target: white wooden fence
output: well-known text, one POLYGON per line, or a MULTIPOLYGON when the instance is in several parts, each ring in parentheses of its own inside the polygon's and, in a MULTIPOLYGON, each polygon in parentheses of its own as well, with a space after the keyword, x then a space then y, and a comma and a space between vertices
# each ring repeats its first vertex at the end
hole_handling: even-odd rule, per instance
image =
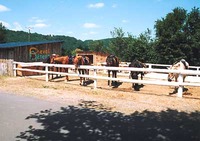
POLYGON ((178 70, 158 69, 153 69, 151 68, 153 65, 157 65, 152 63, 150 68, 140 68, 122 67, 116 67, 96 66, 89 66, 83 65, 79 66, 79 68, 84 69, 89 69, 89 70, 94 72, 93 75, 82 75, 74 73, 70 73, 50 71, 49 68, 52 67, 57 67, 64 68, 75 69, 75 66, 73 65, 54 64, 38 63, 28 63, 18 62, 14 62, 14 69, 13 67, 14 72, 14 76, 16 76, 16 72, 17 70, 22 71, 28 71, 33 72, 44 73, 46 77, 46 82, 50 81, 49 80, 49 74, 58 74, 63 75, 74 76, 85 77, 90 78, 94 80, 94 89, 98 88, 97 87, 97 80, 100 79, 107 80, 111 80, 123 82, 136 83, 151 84, 158 85, 177 86, 178 88, 178 92, 177 96, 180 97, 182 97, 183 91, 183 86, 195 86, 199 87, 200 85, 200 81, 196 83, 190 82, 183 82, 183 76, 184 74, 188 75, 192 75, 196 76, 200 75, 199 67, 197 67, 197 70, 181 70, 183 71, 178 70), (179 75, 179 81, 177 82, 168 82, 166 77, 166 80, 158 80, 154 81, 150 80, 141 80, 129 79, 129 77, 125 78, 115 78, 107 77, 103 76, 98 73, 97 74, 98 70, 114 70, 130 72, 131 71, 142 71, 150 73, 157 73, 161 74, 174 73, 178 73, 179 75), (19 64, 22 66, 41 66, 45 67, 45 70, 38 70, 23 68, 16 68, 16 65, 19 64))

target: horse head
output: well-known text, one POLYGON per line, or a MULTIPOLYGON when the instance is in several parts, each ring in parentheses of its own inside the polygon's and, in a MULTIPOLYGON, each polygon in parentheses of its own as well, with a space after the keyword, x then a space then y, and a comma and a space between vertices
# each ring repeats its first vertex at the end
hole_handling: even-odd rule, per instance
POLYGON ((73 61, 73 63, 75 66, 75 71, 77 71, 79 65, 83 65, 84 64, 83 57, 81 56, 76 56, 73 61))
MULTIPOLYGON (((137 60, 133 60, 131 63, 130 65, 129 63, 129 67, 142 68, 143 68, 143 66, 141 62, 137 60)), ((134 79, 138 79, 138 74, 141 72, 135 71, 131 71, 131 77, 134 79)))
MULTIPOLYGON (((175 76, 175 74, 173 73, 168 73, 168 81, 171 82, 175 76)), ((166 69, 170 70, 174 70, 178 69, 174 66, 171 66, 166 69)))
POLYGON ((84 65, 89 65, 90 63, 89 57, 85 56, 83 56, 83 61, 84 65))
POLYGON ((54 61, 55 59, 56 58, 60 56, 57 54, 52 54, 50 57, 50 63, 53 64, 56 62, 54 61))
POLYGON ((73 64, 74 59, 75 57, 70 55, 68 56, 69 60, 69 64, 73 64))

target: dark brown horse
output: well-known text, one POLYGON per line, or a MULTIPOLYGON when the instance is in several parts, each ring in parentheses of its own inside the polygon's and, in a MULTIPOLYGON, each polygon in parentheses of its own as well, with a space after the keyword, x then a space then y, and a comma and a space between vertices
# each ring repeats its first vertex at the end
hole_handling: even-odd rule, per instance
MULTIPOLYGON (((86 56, 76 56, 74 59, 73 64, 74 62, 75 67, 75 71, 77 71, 78 69, 79 74, 84 75, 85 74, 89 75, 89 70, 87 69, 79 69, 78 67, 81 65, 90 65, 90 62, 88 57, 86 56)), ((86 78, 84 77, 80 77, 80 85, 85 85, 85 82, 86 78)))
MULTIPOLYGON (((133 60, 129 66, 129 67, 140 68, 146 68, 146 65, 143 63, 137 60, 133 60)), ((140 74, 141 75, 141 79, 142 81, 144 74, 147 72, 137 71, 131 71, 130 75, 132 79, 138 79, 138 75, 140 74)), ((132 86, 133 89, 134 87, 134 90, 139 91, 140 87, 138 84, 139 83, 133 83, 132 86)))
MULTIPOLYGON (((67 56, 63 56, 53 55, 52 54, 50 63, 53 64, 69 64, 69 57, 67 56)), ((68 73, 68 68, 63 68, 61 69, 63 73, 64 72, 68 73)), ((66 81, 70 80, 69 79, 68 75, 66 75, 66 81)))
MULTIPOLYGON (((117 57, 114 55, 109 55, 108 57, 107 55, 106 62, 106 66, 111 67, 119 67, 119 61, 118 57, 117 57)), ((108 77, 110 77, 110 75, 111 71, 112 71, 112 78, 117 78, 117 70, 113 70, 108 70, 108 77)), ((114 86, 117 85, 117 81, 112 81, 111 85, 113 86, 114 84, 114 86)), ((110 80, 108 80, 108 86, 110 86, 110 80)))

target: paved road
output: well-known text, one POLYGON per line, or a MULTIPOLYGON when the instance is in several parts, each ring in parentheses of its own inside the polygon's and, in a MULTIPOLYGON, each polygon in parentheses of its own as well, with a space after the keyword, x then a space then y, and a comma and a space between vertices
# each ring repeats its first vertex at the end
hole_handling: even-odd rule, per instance
POLYGON ((20 140, 15 137, 21 134, 19 133, 25 131, 26 131, 29 126, 32 125, 36 127, 40 126, 33 120, 26 120, 26 118, 32 114, 37 113, 38 113, 42 110, 49 110, 47 109, 59 110, 63 105, 56 103, 49 102, 36 99, 30 97, 26 97, 17 95, 9 94, 0 91, 0 141, 13 141, 20 140))

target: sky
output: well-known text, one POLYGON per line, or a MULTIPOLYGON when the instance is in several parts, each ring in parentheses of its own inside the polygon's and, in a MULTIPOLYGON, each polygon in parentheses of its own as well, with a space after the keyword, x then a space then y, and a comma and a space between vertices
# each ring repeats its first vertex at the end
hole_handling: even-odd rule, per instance
POLYGON ((189 12, 195 7, 198 8, 200 7, 200 0, 0 0, 0 22, 8 29, 16 31, 22 31, 41 34, 46 35, 63 35, 73 37, 77 39, 83 40, 94 40, 110 38, 112 37, 110 33, 115 28, 121 28, 125 33, 129 33, 136 37, 147 30, 148 27, 155 34, 154 24, 155 26, 155 21, 159 20, 163 18, 175 8, 178 7, 183 8, 189 12))

